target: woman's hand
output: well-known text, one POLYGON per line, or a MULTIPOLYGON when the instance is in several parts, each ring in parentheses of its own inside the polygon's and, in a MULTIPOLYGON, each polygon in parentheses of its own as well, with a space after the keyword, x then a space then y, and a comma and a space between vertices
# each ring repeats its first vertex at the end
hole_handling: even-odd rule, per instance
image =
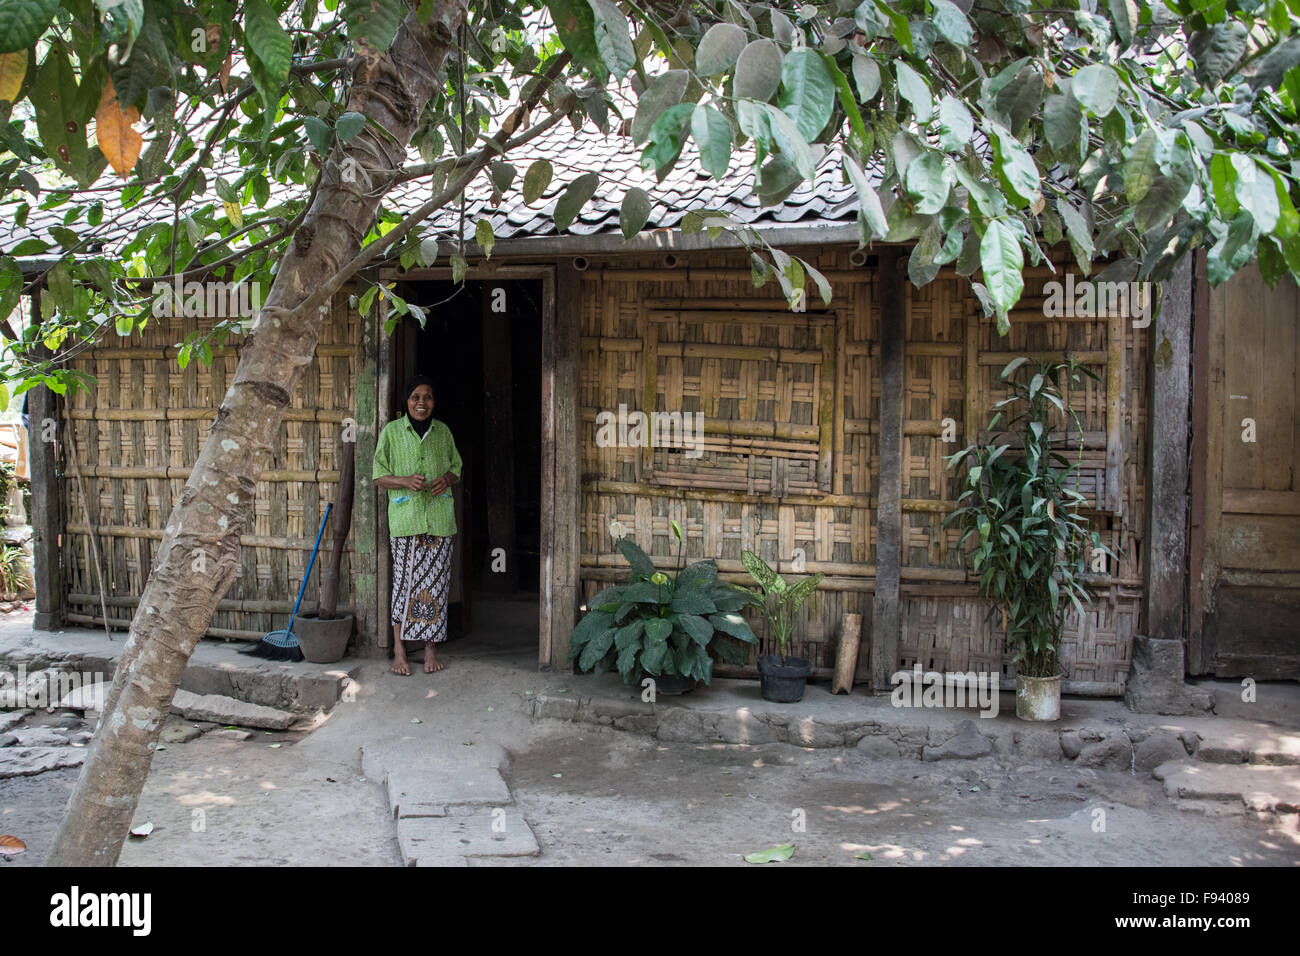
POLYGON ((419 474, 414 474, 403 479, 405 486, 413 491, 422 491, 426 489, 427 485, 425 477, 419 474))
POLYGON ((451 483, 445 474, 436 479, 430 484, 428 489, 433 496, 440 496, 449 488, 451 483))

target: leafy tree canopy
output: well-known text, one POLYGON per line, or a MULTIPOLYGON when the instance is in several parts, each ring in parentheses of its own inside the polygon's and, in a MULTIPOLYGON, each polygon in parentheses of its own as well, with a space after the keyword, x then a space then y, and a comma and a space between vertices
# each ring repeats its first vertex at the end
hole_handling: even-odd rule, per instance
MULTIPOLYGON (((947 265, 966 277, 1002 332, 1022 291, 1022 266, 1042 261, 1044 247, 1066 239, 1085 273, 1095 257, 1114 256, 1113 278, 1159 280, 1192 248, 1207 248, 1210 280, 1219 283, 1256 258, 1267 281, 1300 276, 1296 105, 1300 102, 1300 0, 1049 0, 838 0, 805 4, 634 0, 468 0, 468 21, 412 144, 421 159, 372 188, 424 183, 434 207, 455 202, 468 173, 488 176, 497 193, 519 189, 535 203, 555 173, 548 163, 515 169, 509 151, 559 122, 622 129, 643 149, 642 165, 662 177, 687 155, 715 178, 748 163, 763 201, 778 203, 824 163, 834 164, 858 192, 861 240, 916 241, 909 278, 922 286, 947 265), (539 100, 520 123, 515 104, 539 100)), ((296 230, 320 175, 367 175, 339 165, 340 147, 360 138, 382 150, 385 132, 345 106, 352 76, 391 42, 407 16, 429 21, 433 0, 0 0, 0 205, 20 228, 39 210, 62 210, 62 222, 5 249, 0 258, 0 318, 9 315, 23 292, 39 288, 40 321, 20 335, 6 325, 0 388, 46 383, 61 393, 76 377, 33 347, 68 351, 104 335, 126 335, 151 318, 152 281, 205 277, 266 282, 296 230), (104 236, 121 208, 146 223, 118 245, 104 246, 104 236)), ((363 224, 366 249, 413 264, 444 260, 464 276, 463 238, 441 242, 415 218, 383 206, 376 222, 363 224)), ((736 232, 751 249, 756 283, 774 276, 791 299, 806 285, 828 300, 832 291, 820 273, 720 212, 695 215, 688 226, 736 232)), ((554 214, 561 229, 571 223, 599 183, 599 170, 568 182, 554 214)), ((630 237, 647 223, 648 196, 632 188, 624 200, 621 228, 630 237)), ((187 340, 180 360, 202 357, 239 323, 234 320, 187 340)), ((357 304, 381 303, 393 321, 412 307, 372 285, 357 304)), ((490 254, 492 229, 484 220, 465 229, 490 254)))

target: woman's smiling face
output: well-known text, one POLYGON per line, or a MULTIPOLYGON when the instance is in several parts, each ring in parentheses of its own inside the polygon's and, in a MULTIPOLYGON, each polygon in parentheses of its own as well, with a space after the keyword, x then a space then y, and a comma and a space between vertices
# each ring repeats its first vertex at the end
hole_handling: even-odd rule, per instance
POLYGON ((419 421, 425 421, 430 417, 433 409, 434 401, 432 389, 427 385, 421 384, 414 389, 407 400, 408 412, 413 419, 419 421))

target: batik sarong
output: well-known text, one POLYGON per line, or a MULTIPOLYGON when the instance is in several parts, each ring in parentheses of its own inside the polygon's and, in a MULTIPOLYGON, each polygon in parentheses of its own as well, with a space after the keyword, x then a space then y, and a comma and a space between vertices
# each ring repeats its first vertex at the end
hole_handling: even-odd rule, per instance
POLYGON ((447 640, 447 600, 449 595, 454 536, 419 535, 390 537, 393 567, 392 622, 395 633, 400 626, 401 639, 409 641, 431 641, 438 643, 447 640))

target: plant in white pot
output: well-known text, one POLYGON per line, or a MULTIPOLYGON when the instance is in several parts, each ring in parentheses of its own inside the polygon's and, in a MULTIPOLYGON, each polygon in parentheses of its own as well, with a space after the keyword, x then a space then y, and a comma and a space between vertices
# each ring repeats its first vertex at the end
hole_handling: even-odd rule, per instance
POLYGON ((990 617, 1000 614, 1007 645, 1016 666, 1016 716, 1029 720, 1054 720, 1060 717, 1060 642, 1067 611, 1072 607, 1081 615, 1094 596, 1085 578, 1088 559, 1099 552, 1114 558, 1082 512, 1089 502, 1077 489, 1077 473, 1081 460, 1083 430, 1062 393, 1085 376, 1096 379, 1096 374, 1076 364, 1043 361, 1034 366, 1024 357, 1011 361, 1000 373, 1011 394, 997 403, 988 431, 993 436, 1004 415, 1011 440, 1001 444, 978 440, 947 459, 951 469, 965 463, 965 486, 955 511, 945 520, 964 529, 960 544, 975 541, 968 555, 979 578, 980 595, 990 601, 990 617), (1080 459, 1072 463, 1060 452, 1068 439, 1062 424, 1068 417, 1078 427, 1080 459))
POLYGON ((802 699, 807 678, 811 672, 810 661, 788 655, 795 628, 795 619, 801 607, 825 576, 821 571, 792 585, 753 552, 747 550, 742 553, 742 563, 761 590, 736 587, 751 596, 749 601, 761 609, 777 642, 779 654, 758 656, 762 697, 773 702, 796 702, 802 699))

